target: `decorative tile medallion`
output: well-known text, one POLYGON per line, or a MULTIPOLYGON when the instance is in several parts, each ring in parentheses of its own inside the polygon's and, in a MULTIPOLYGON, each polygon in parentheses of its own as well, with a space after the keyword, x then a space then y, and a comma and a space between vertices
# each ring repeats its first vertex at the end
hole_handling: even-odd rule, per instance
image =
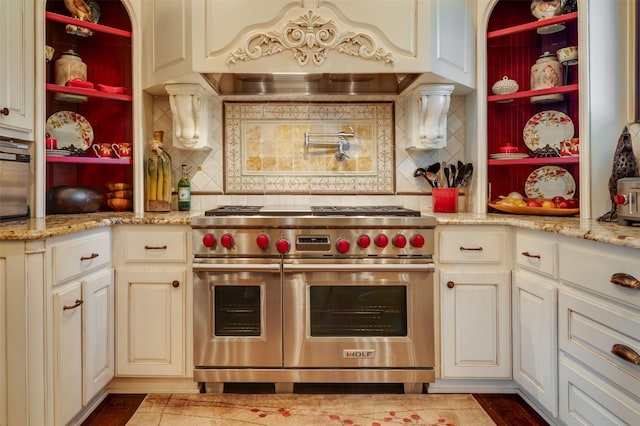
POLYGON ((274 102, 268 103, 224 102, 225 192, 254 194, 275 193, 294 193, 317 194, 337 193, 370 194, 394 194, 394 102, 340 103, 314 103, 274 102), (353 137, 344 138, 342 149, 346 155, 341 161, 337 156, 339 138, 315 136, 309 140, 321 143, 305 144, 307 133, 314 135, 331 134, 338 132, 354 133, 353 137))

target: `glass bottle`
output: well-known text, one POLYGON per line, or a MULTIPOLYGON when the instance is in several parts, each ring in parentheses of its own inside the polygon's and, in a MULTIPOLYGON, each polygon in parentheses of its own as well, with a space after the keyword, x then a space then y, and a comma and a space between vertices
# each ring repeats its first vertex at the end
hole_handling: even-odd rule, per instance
POLYGON ((172 182, 172 177, 171 158, 164 149, 163 142, 164 131, 155 131, 150 146, 150 151, 145 158, 145 211, 152 212, 167 212, 171 210, 172 182))
POLYGON ((187 164, 182 164, 182 177, 178 183, 178 211, 189 211, 191 206, 191 187, 187 168, 187 164))

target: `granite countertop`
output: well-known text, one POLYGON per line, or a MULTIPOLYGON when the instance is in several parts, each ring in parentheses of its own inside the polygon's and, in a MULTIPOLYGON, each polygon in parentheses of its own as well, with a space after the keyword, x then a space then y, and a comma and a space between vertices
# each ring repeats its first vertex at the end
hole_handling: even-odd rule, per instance
MULTIPOLYGON (((434 213, 426 211, 422 214, 435 216, 439 225, 504 225, 553 233, 571 237, 602 242, 610 244, 635 248, 640 248, 640 227, 621 226, 616 223, 608 223, 571 217, 514 215, 490 213, 485 214, 463 213, 434 213)), ((189 225, 192 217, 199 215, 203 212, 174 212, 164 213, 146 213, 140 217, 131 212, 106 212, 70 215, 51 215, 41 219, 29 219, 0 222, 0 240, 31 240, 49 238, 80 231, 119 224, 144 224, 189 225)))

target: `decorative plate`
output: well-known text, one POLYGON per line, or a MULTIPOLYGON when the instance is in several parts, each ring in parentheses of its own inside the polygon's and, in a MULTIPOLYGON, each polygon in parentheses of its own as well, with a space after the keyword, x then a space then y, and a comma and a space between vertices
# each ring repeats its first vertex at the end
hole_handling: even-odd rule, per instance
POLYGON ((531 117, 526 124, 523 130, 523 136, 526 146, 533 151, 546 145, 549 145, 560 150, 562 141, 570 139, 574 136, 574 126, 570 117, 561 112, 553 110, 547 110, 536 114, 531 117))
POLYGON ((571 174, 564 168, 556 166, 543 166, 533 171, 527 178, 525 185, 525 192, 528 198, 545 198, 550 199, 556 196, 561 196, 565 198, 574 198, 576 187, 575 181, 571 174))
POLYGON ((57 145, 58 149, 72 147, 83 151, 88 149, 92 145, 94 137, 93 130, 89 122, 81 115, 71 111, 61 111, 53 114, 47 119, 46 126, 46 131, 49 135, 49 137, 57 139, 57 145))
POLYGON ((563 208, 552 208, 532 207, 524 206, 520 207, 516 206, 498 205, 500 204, 489 203, 489 206, 504 213, 528 215, 558 216, 571 216, 579 213, 579 208, 561 209, 563 208))

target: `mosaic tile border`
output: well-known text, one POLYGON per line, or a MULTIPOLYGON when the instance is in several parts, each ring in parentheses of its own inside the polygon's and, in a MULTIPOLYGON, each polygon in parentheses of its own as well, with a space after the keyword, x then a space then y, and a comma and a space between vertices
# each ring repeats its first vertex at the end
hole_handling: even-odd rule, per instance
MULTIPOLYGON (((347 102, 325 103, 277 102, 265 103, 224 101, 224 148, 225 192, 231 194, 301 193, 308 194, 393 194, 395 190, 394 102, 347 102), (276 154, 278 147, 269 145, 256 152, 255 136, 246 134, 250 129, 271 128, 279 123, 296 128, 291 131, 296 137, 295 147, 289 150, 293 163, 303 164, 310 161, 309 150, 304 150, 304 130, 314 132, 323 129, 335 128, 331 132, 358 126, 370 130, 368 147, 363 147, 360 153, 357 148, 350 153, 351 157, 341 162, 333 159, 334 155, 330 148, 322 154, 326 157, 323 167, 310 169, 272 166, 264 169, 252 166, 249 157, 263 155, 265 150, 276 154), (370 162, 365 161, 367 155, 371 157, 370 162)), ((277 145, 271 133, 262 143, 277 145)))

